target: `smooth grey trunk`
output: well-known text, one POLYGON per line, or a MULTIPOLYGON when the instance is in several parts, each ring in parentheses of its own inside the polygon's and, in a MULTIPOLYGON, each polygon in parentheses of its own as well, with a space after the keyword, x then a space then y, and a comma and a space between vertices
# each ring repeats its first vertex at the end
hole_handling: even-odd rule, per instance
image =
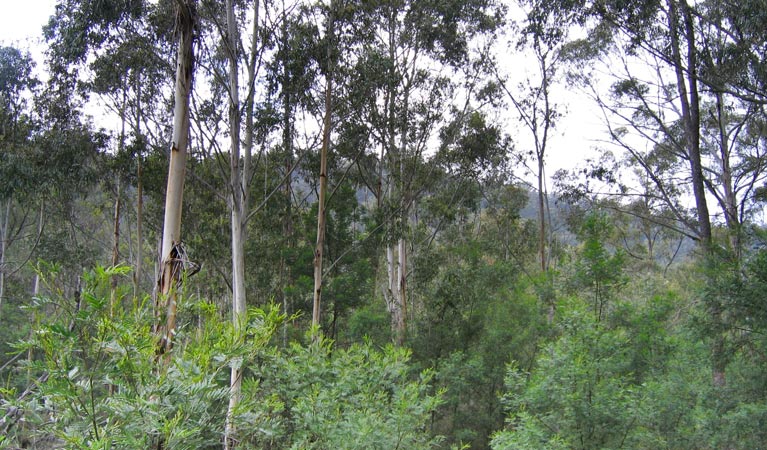
POLYGON ((538 164, 538 208, 539 230, 539 260, 542 273, 547 271, 546 242, 546 227, 545 204, 545 192, 543 186, 543 160, 541 159, 538 164))
POLYGON ((398 316, 398 308, 399 302, 397 298, 398 294, 398 291, 396 283, 396 270, 395 249, 393 244, 386 244, 386 251, 387 275, 387 284, 384 290, 384 296, 388 312, 390 313, 391 319, 392 336, 396 336, 399 321, 398 316))
MULTIPOLYGON (((239 335, 247 319, 247 299, 245 283, 245 258, 244 243, 246 239, 250 183, 254 134, 253 112, 256 69, 256 59, 258 36, 259 1, 255 1, 252 35, 253 41, 247 65, 248 77, 248 91, 245 103, 246 120, 244 146, 240 139, 242 124, 239 95, 239 35, 233 0, 226 0, 226 36, 224 44, 227 51, 229 70, 228 88, 229 96, 230 158, 230 181, 232 264, 232 319, 235 332, 239 335)), ((233 365, 230 374, 230 394, 225 427, 224 449, 229 450, 237 447, 236 429, 234 417, 237 406, 241 400, 242 378, 242 367, 233 365)))
POLYGON ((142 262, 143 256, 142 252, 143 242, 143 227, 142 223, 143 219, 143 193, 142 170, 141 156, 139 154, 137 164, 137 203, 136 207, 137 211, 136 232, 136 249, 134 273, 133 277, 134 289, 134 297, 138 297, 140 294, 142 271, 143 271, 142 262))
POLYGON ((161 273, 158 281, 157 304, 156 313, 160 315, 158 323, 158 332, 160 340, 157 353, 166 355, 164 359, 166 365, 170 360, 170 351, 173 345, 173 337, 175 333, 177 308, 176 287, 180 280, 182 267, 178 251, 174 251, 181 243, 181 219, 185 170, 189 132, 189 105, 194 67, 193 46, 193 35, 196 19, 196 3, 192 0, 178 0, 176 21, 179 40, 176 67, 176 75, 174 95, 174 118, 165 206, 162 246, 160 255, 161 273))
MULTIPOLYGON (((243 190, 240 155, 241 144, 240 139, 241 118, 239 96, 239 57, 237 24, 234 12, 233 0, 226 0, 226 12, 227 34, 225 42, 229 66, 228 89, 229 103, 230 155, 230 196, 231 218, 232 272, 232 317, 235 333, 241 333, 246 314, 245 267, 243 233, 243 190)), ((232 364, 230 378, 230 394, 226 420, 224 448, 228 450, 236 447, 234 414, 241 397, 242 368, 232 364)))
POLYGON ((398 301, 398 305, 397 328, 395 337, 398 345, 403 345, 407 334, 407 244, 405 238, 400 238, 398 242, 398 285, 397 287, 399 292, 397 297, 398 301))
MULTIPOLYGON (((405 158, 407 147, 410 81, 406 79, 402 94, 403 107, 398 113, 395 107, 397 92, 396 86, 389 86, 387 93, 387 134, 385 147, 389 150, 384 160, 388 160, 388 179, 387 196, 391 205, 397 205, 398 213, 391 216, 391 229, 397 229, 398 236, 396 241, 387 242, 386 252, 387 270, 387 288, 385 292, 385 298, 390 315, 394 342, 398 345, 403 345, 406 336, 407 318, 406 294, 407 286, 407 245, 404 235, 408 220, 408 211, 405 176, 405 158), (398 133, 397 123, 403 123, 398 133), (399 145, 396 143, 398 134, 400 139, 399 145), (395 193, 395 183, 398 188, 395 193)), ((398 30, 397 12, 393 7, 388 18, 389 38, 388 46, 390 60, 396 61, 396 53, 398 30)), ((391 80, 397 79, 393 66, 389 75, 391 80)))

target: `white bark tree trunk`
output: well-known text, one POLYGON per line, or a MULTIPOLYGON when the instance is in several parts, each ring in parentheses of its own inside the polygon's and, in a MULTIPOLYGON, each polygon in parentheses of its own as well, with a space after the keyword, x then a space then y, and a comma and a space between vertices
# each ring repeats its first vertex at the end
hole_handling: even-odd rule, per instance
POLYGON ((158 325, 159 341, 158 354, 166 354, 165 363, 169 362, 169 352, 173 345, 172 341, 176 326, 176 286, 180 279, 182 266, 178 260, 180 255, 175 250, 181 243, 181 219, 184 181, 189 131, 189 102, 191 93, 194 65, 193 50, 193 35, 196 18, 196 2, 192 0, 178 0, 177 5, 177 24, 179 36, 174 97, 174 119, 165 207, 163 235, 160 257, 161 261, 161 274, 158 282, 157 313, 161 315, 158 325))
POLYGON ((397 345, 403 345, 407 334, 407 253, 406 240, 400 237, 398 244, 398 286, 397 284, 398 293, 397 297, 398 301, 397 310, 398 314, 396 318, 397 322, 397 327, 395 337, 397 345))
MULTIPOLYGON (((250 171, 253 143, 253 125, 252 118, 255 72, 255 59, 257 48, 257 38, 259 1, 254 2, 253 44, 248 65, 248 93, 246 101, 247 118, 245 134, 244 156, 241 152, 241 119, 239 93, 239 47, 238 24, 236 19, 233 0, 226 0, 226 14, 227 34, 225 40, 229 65, 229 82, 228 88, 230 104, 229 111, 230 143, 230 183, 232 258, 232 318, 235 332, 240 334, 247 315, 247 301, 245 283, 245 259, 244 242, 246 238, 246 225, 248 213, 248 198, 250 171)), ((230 377, 230 395, 226 418, 224 448, 229 450, 237 447, 236 428, 234 420, 236 408, 241 399, 242 379, 242 367, 232 365, 230 377)))

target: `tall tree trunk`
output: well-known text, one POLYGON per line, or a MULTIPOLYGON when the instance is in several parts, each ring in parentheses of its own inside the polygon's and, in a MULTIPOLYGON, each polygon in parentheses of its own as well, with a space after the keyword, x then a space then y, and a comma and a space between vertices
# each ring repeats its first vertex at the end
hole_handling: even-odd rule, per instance
POLYGON ((317 236, 314 257, 314 280, 312 326, 318 331, 320 324, 320 316, 322 281, 322 264, 326 223, 327 161, 328 149, 330 144, 333 76, 333 70, 331 60, 331 47, 333 43, 333 6, 331 1, 331 10, 329 14, 327 26, 327 47, 326 51, 327 63, 325 101, 325 110, 323 124, 323 133, 320 160, 318 211, 317 226, 317 236))
POLYGON ((137 240, 134 273, 133 277, 134 291, 134 298, 138 298, 140 294, 140 287, 141 283, 143 258, 142 252, 143 246, 143 178, 142 180, 143 138, 141 132, 141 81, 136 82, 137 97, 136 116, 135 131, 136 137, 140 142, 139 151, 136 159, 137 163, 136 175, 137 179, 136 222, 136 236, 137 240))
POLYGON ((403 345, 407 336, 407 248, 407 243, 403 236, 398 242, 398 287, 399 292, 397 297, 398 303, 398 311, 396 335, 396 342, 399 346, 403 345))
MULTIPOLYGON (((233 0, 226 0, 227 39, 225 43, 229 64, 229 104, 230 152, 230 177, 231 227, 233 292, 232 317, 235 332, 239 334, 244 323, 247 311, 245 283, 244 224, 244 194, 246 185, 241 168, 241 144, 240 140, 241 122, 239 95, 239 49, 238 26, 235 16, 233 0)), ((231 369, 229 406, 227 412, 224 448, 229 449, 236 447, 237 440, 234 419, 234 413, 241 396, 242 368, 233 364, 231 369)))
POLYGON ((392 335, 396 342, 398 334, 399 326, 401 322, 400 318, 399 299, 398 301, 399 290, 397 285, 396 268, 397 261, 395 258, 395 247, 393 243, 386 243, 386 250, 387 278, 387 284, 384 290, 384 297, 388 311, 391 317, 391 329, 392 335))
POLYGON ((539 242, 538 249, 541 271, 545 273, 547 270, 546 243, 546 226, 545 205, 546 197, 545 199, 544 180, 543 181, 544 173, 544 162, 543 158, 539 156, 538 161, 538 172, 537 176, 538 188, 538 208, 539 230, 539 242))
POLYGON ((733 186, 732 169, 730 163, 730 151, 729 140, 726 128, 726 123, 727 119, 725 109, 724 93, 720 92, 716 92, 716 104, 721 164, 721 180, 724 193, 723 206, 726 224, 729 231, 729 237, 732 250, 736 255, 740 255, 740 217, 739 217, 736 197, 733 186))
POLYGON ((548 58, 549 52, 542 48, 540 40, 536 39, 534 45, 541 75, 541 85, 543 92, 543 129, 542 136, 538 136, 537 119, 532 120, 532 130, 536 144, 536 153, 538 169, 538 188, 539 230, 539 253, 543 278, 543 299, 548 308, 547 321, 549 325, 553 324, 556 312, 556 299, 554 293, 552 273, 549 269, 550 242, 552 231, 547 191, 545 181, 545 160, 548 143, 548 134, 553 125, 553 119, 554 111, 550 101, 550 62, 548 58), (548 229, 546 223, 548 219, 548 229))
POLYGON ((176 24, 179 39, 176 68, 176 76, 174 96, 174 121, 165 206, 163 236, 160 256, 161 264, 161 273, 158 282, 157 303, 156 312, 160 315, 157 330, 160 340, 158 346, 158 354, 164 355, 166 365, 170 360, 169 352, 172 348, 176 325, 177 297, 177 288, 180 281, 183 267, 181 249, 181 219, 184 181, 189 131, 189 105, 194 67, 193 46, 193 36, 196 20, 196 2, 192 0, 177 0, 176 24))
POLYGON ((699 97, 696 66, 697 62, 692 14, 688 5, 685 0, 668 0, 672 57, 681 104, 682 119, 684 128, 686 149, 688 155, 694 196, 696 204, 698 228, 698 235, 704 247, 709 247, 712 234, 709 214, 705 192, 700 150, 700 120, 699 97), (686 42, 686 57, 683 62, 680 39, 683 35, 686 42), (683 15, 684 35, 679 31, 679 10, 681 6, 683 15))
POLYGON ((314 257, 314 280, 312 326, 319 327, 320 323, 320 307, 322 283, 322 263, 324 247, 324 241, 326 225, 326 201, 327 179, 327 157, 329 142, 331 121, 330 117, 332 81, 329 74, 326 79, 325 112, 323 136, 323 140, 321 149, 320 162, 318 210, 317 227, 317 236, 314 257))
MULTIPOLYGON (((673 62, 681 103, 682 120, 684 127, 686 148, 689 159, 690 169, 697 214, 698 235, 701 246, 706 256, 710 256, 712 234, 709 214, 705 192, 700 150, 700 120, 699 95, 697 81, 697 50, 695 46, 695 34, 692 13, 686 0, 668 0, 671 46, 673 62), (686 57, 683 64, 680 38, 685 37, 686 49, 686 57), (678 29, 681 17, 684 30, 678 29)), ((725 337, 722 332, 717 332, 712 347, 712 383, 720 387, 726 385, 726 362, 724 341, 725 337)), ((722 320, 722 309, 715 300, 709 311, 712 322, 718 325, 722 320)))
MULTIPOLYGON (((115 177, 115 196, 113 226, 113 243, 111 264, 114 268, 119 262, 120 217, 121 213, 121 189, 120 168, 117 167, 115 177)), ((127 88, 123 85, 123 94, 122 103, 120 107, 120 115, 121 127, 118 146, 118 154, 125 152, 126 124, 126 117, 125 113, 127 104, 127 88)), ((118 277, 114 274, 110 281, 110 296, 109 311, 110 317, 114 314, 114 310, 116 301, 116 294, 118 282, 118 277)))
POLYGON ((134 297, 138 297, 140 294, 142 271, 143 271, 142 264, 143 254, 142 250, 143 244, 143 190, 141 153, 139 154, 137 160, 137 198, 136 211, 137 209, 136 236, 137 241, 136 248, 135 263, 133 279, 134 289, 134 297))
MULTIPOLYGON (((283 130, 284 171, 285 175, 284 186, 284 206, 282 222, 282 232, 288 248, 293 248, 292 197, 292 179, 291 172, 293 164, 293 108, 292 83, 288 56, 290 52, 287 27, 288 23, 288 11, 283 11, 283 21, 281 41, 283 58, 282 63, 283 76, 282 81, 283 111, 283 130)), ((284 314, 289 314, 287 287, 290 276, 290 268, 286 259, 285 252, 280 252, 279 268, 280 292, 283 310, 284 314)), ((283 348, 287 348, 288 338, 288 321, 284 321, 282 329, 283 348)))

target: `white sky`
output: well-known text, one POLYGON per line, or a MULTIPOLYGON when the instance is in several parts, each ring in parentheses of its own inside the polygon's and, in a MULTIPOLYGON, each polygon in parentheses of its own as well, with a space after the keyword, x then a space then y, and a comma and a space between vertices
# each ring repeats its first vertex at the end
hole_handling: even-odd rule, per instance
POLYGON ((29 51, 38 63, 38 71, 42 65, 43 52, 41 44, 43 40, 42 35, 42 27, 47 23, 49 18, 55 12, 55 0, 0 0, 0 40, 0 44, 7 46, 11 45, 18 48, 29 51))

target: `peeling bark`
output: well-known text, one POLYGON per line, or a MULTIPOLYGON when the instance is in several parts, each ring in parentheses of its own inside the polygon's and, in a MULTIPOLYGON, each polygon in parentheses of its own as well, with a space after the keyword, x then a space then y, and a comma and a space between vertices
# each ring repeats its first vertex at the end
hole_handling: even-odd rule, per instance
POLYGON ((180 262, 181 230, 181 220, 184 180, 189 130, 189 105, 194 67, 193 36, 196 20, 196 2, 192 0, 178 0, 176 22, 179 39, 176 68, 176 78, 174 96, 174 121, 165 206, 163 236, 160 257, 161 261, 155 312, 157 316, 156 331, 159 337, 158 354, 164 356, 165 365, 169 362, 176 327, 177 289, 181 279, 182 266, 180 262))

